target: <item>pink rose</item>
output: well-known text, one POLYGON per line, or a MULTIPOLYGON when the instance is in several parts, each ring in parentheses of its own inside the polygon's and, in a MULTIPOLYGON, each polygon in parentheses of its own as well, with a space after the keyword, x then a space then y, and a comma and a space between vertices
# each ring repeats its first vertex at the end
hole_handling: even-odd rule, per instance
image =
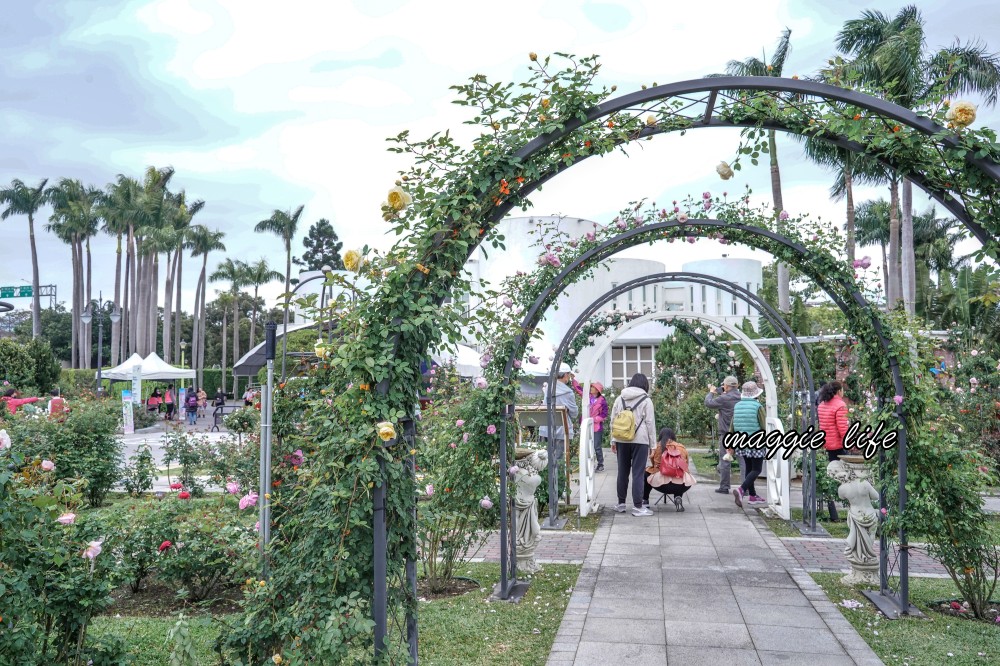
POLYGON ((457 445, 454 443, 450 443, 449 446, 451 448, 457 448, 457 445))
POLYGON ((226 489, 229 494, 235 495, 239 493, 240 489, 239 484, 231 481, 226 484, 226 489))
POLYGON ((677 215, 677 221, 681 223, 683 223, 687 222, 689 218, 687 214, 685 213, 681 213, 677 215))
POLYGON ((702 196, 704 200, 707 200, 711 198, 711 196, 710 192, 706 191, 704 192, 703 192, 702 196))
POLYGON ((182 491, 177 494, 178 499, 182 500, 186 500, 190 499, 191 495, 188 491, 182 491))
POLYGON ((674 206, 673 211, 674 213, 678 213, 680 212, 680 208, 676 206, 674 206))
POLYGON ((789 219, 789 215, 787 211, 783 210, 779 213, 779 220, 780 220, 784 221, 789 219))
POLYGON ((55 467, 54 463, 49 460, 43 460, 41 464, 41 469, 47 472, 53 471, 55 467))
POLYGON ((528 357, 528 359, 529 363, 534 364, 538 364, 539 360, 537 356, 532 355, 528 357))
POLYGON ((616 222, 616 226, 621 230, 626 230, 628 225, 626 221, 620 219, 616 222))
POLYGON ((508 297, 504 297, 503 301, 503 305, 508 308, 512 308, 513 306, 513 300, 508 297))
POLYGON ((866 256, 861 259, 859 264, 861 268, 866 269, 870 267, 872 262, 871 258, 868 256, 866 256))
POLYGON ((431 497, 434 493, 434 488, 433 484, 428 484, 425 488, 425 492, 426 496, 431 497))
POLYGON ((518 369, 522 367, 522 362, 519 360, 514 359, 513 363, 513 367, 518 369))
POLYGON ((593 232, 587 232, 585 235, 586 240, 591 241, 591 242, 596 240, 596 234, 593 232))
POLYGON ((102 551, 103 538, 99 540, 89 542, 87 548, 83 551, 82 556, 91 560, 94 560, 102 551))
POLYGON ((480 501, 480 505, 483 509, 487 510, 492 509, 494 505, 492 501, 488 496, 484 496, 480 501))
MULTIPOLYGON (((856 269, 857 268, 859 268, 861 264, 860 260, 855 259, 852 263, 852 267, 856 269)), ((857 277, 856 275, 855 273, 855 277, 857 277)))
POLYGON ((244 510, 249 507, 256 505, 259 498, 259 495, 255 492, 252 491, 240 499, 239 504, 239 509, 244 510))
POLYGON ((495 425, 491 424, 486 429, 487 434, 492 435, 496 433, 497 429, 495 425))
POLYGON ((56 520, 60 523, 64 525, 71 525, 75 523, 76 514, 69 512, 70 513, 65 513, 59 516, 56 520))
POLYGON ((473 382, 474 387, 478 389, 483 389, 487 388, 488 384, 487 380, 484 377, 480 376, 474 379, 473 382))
POLYGON ((463 427, 465 422, 461 419, 457 419, 455 423, 456 427, 463 427))
POLYGON ((703 209, 706 211, 710 211, 712 207, 712 202, 709 200, 705 200, 703 204, 703 209))
POLYGON ((465 443, 467 443, 469 438, 469 434, 468 433, 464 433, 466 434, 463 434, 462 441, 465 443))
POLYGON ((896 405, 901 405, 903 402, 903 396, 901 395, 895 395, 893 399, 896 405))
POLYGON ((558 258, 553 256, 551 260, 549 262, 553 267, 558 268, 561 266, 561 262, 558 258))

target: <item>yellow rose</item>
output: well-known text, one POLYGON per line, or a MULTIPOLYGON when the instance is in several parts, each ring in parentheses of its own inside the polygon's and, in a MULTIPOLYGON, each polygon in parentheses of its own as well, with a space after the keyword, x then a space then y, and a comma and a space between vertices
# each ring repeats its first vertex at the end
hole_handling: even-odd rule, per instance
POLYGON ((283 659, 281 655, 279 654, 274 654, 271 659, 274 664, 279 665, 283 663, 283 659))
POLYGON ((963 128, 972 124, 976 119, 976 106, 966 100, 961 100, 950 106, 946 114, 945 118, 955 126, 963 128))
POLYGON ((390 441, 396 437, 396 432, 392 423, 388 422, 381 422, 377 424, 378 432, 378 436, 384 441, 390 441))
POLYGON ((657 121, 656 122, 656 117, 651 114, 647 116, 646 121, 646 125, 649 126, 655 126, 657 121))
POLYGON ((537 61, 538 57, 536 53, 530 51, 529 55, 529 59, 532 61, 537 61))
POLYGON ((728 180, 733 177, 734 173, 731 167, 727 162, 723 161, 717 166, 716 170, 719 176, 724 180, 728 180))
POLYGON ((412 202, 412 198, 401 187, 397 186, 391 189, 388 194, 388 206, 397 211, 402 211, 412 202))
POLYGON ((355 250, 349 250, 344 254, 343 262, 346 269, 355 272, 360 268, 361 262, 361 254, 355 250))

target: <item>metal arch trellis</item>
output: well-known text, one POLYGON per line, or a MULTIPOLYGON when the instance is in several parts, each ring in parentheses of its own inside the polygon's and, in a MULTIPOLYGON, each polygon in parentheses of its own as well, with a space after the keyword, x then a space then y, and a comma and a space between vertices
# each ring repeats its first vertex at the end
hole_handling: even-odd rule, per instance
MULTIPOLYGON (((796 369, 803 371, 793 376, 800 377, 811 398, 815 392, 811 370, 805 351, 781 314, 756 294, 724 279, 706 274, 690 272, 666 272, 643 276, 621 284, 602 295, 585 308, 568 329, 554 355, 549 377, 549 385, 553 386, 556 380, 558 368, 576 335, 601 308, 616 297, 630 290, 646 285, 667 282, 691 282, 715 287, 740 298, 754 306, 774 327, 787 346, 791 349, 796 362, 796 369)), ((553 468, 549 470, 549 517, 558 515, 556 503, 557 499, 554 485, 558 474, 553 468)), ((815 473, 811 478, 811 492, 804 486, 804 503, 809 496, 815 500, 815 473)), ((554 406, 554 394, 549 391, 547 405, 549 409, 550 433, 552 426, 552 410, 554 406)), ((814 404, 810 398, 809 423, 815 424, 814 404)), ((814 459, 815 451, 809 454, 814 459)), ((812 529, 816 528, 813 521, 812 529)), ((550 456, 555 454, 550 450, 550 456)))
MULTIPOLYGON (((804 122, 808 117, 808 110, 818 102, 809 100, 831 101, 874 112, 883 119, 889 119, 938 140, 934 146, 944 167, 950 170, 942 150, 957 148, 957 140, 934 122, 900 106, 861 93, 810 81, 772 77, 720 77, 679 82, 632 93, 595 106, 568 120, 560 129, 537 136, 512 154, 512 158, 519 163, 527 163, 543 155, 545 151, 588 124, 610 115, 652 102, 698 94, 705 97, 690 102, 687 108, 700 108, 700 117, 682 118, 674 130, 684 130, 697 127, 723 126, 722 122, 713 123, 713 115, 720 96, 732 104, 743 103, 729 93, 735 90, 769 93, 777 100, 782 92, 795 97, 804 122)), ((784 125, 772 119, 755 117, 751 111, 749 120, 728 120, 728 125, 763 128, 772 123, 774 129, 815 136, 836 143, 845 149, 874 157, 902 173, 959 219, 968 230, 985 246, 997 241, 994 230, 988 231, 976 221, 962 202, 952 197, 947 188, 938 188, 920 173, 847 137, 822 130, 810 130, 807 121, 799 128, 784 125)), ((481 218, 481 231, 487 232, 530 193, 562 171, 563 162, 553 160, 555 164, 535 178, 525 182, 516 195, 499 201, 492 211, 481 218)), ((1000 189, 1000 165, 993 160, 977 157, 971 150, 962 158, 967 165, 983 174, 1000 189)), ((900 504, 906 506, 906 440, 904 428, 900 438, 899 462, 900 504)), ((903 613, 909 609, 907 597, 905 533, 902 532, 900 608, 903 613)), ((429 261, 441 250, 448 234, 436 232, 428 251, 429 261)), ((641 129, 630 141, 668 130, 660 127, 641 129)), ((902 391, 902 378, 897 364, 891 364, 893 383, 902 391)), ((888 352, 888 345, 880 323, 874 319, 873 328, 888 352)), ((867 304, 860 294, 852 294, 853 305, 864 308, 867 304)), ((394 356, 399 356, 400 336, 397 332, 393 337, 394 356)), ((388 394, 388 380, 376 386, 381 395, 388 394)), ((982 197, 989 209, 995 205, 989 197, 982 197)), ((579 156, 565 165, 571 166, 587 156, 579 156)), ((481 190, 477 193, 485 199, 490 196, 489 191, 481 190)), ((466 258, 471 255, 478 243, 471 243, 466 258)), ((379 645, 378 617, 376 619, 376 645, 379 645)), ((1000 219, 1000 215, 986 214, 986 218, 1000 219)), ((411 280, 423 281, 423 276, 414 275, 411 280)), ((385 559, 385 551, 374 555, 385 559)), ((500 426, 505 432, 506 420, 500 426)), ((510 367, 504 370, 509 378, 510 367)))

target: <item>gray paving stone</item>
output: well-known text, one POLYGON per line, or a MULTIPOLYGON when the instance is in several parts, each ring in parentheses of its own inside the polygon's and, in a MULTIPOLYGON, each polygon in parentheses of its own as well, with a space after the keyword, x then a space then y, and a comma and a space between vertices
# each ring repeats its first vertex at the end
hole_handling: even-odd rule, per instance
POLYGON ((763 588, 739 585, 733 585, 731 590, 741 604, 745 602, 752 604, 766 599, 767 603, 773 605, 800 606, 811 606, 810 602, 798 588, 763 588))
POLYGON ((660 553, 664 559, 676 557, 694 558, 705 560, 714 560, 717 556, 716 549, 712 546, 669 545, 661 547, 660 553))
POLYGON ((663 583, 663 597, 665 602, 676 602, 688 603, 704 601, 733 600, 734 596, 727 581, 711 580, 705 579, 703 583, 679 582, 668 580, 663 583), (717 582, 724 584, 713 584, 717 582))
POLYGON ((664 617, 664 610, 660 604, 644 602, 639 603, 631 599, 618 599, 599 597, 590 602, 589 617, 604 618, 639 619, 645 619, 662 621, 664 617))
POLYGON ((751 649, 736 649, 672 646, 667 646, 667 662, 672 665, 695 666, 719 666, 723 664, 727 666, 759 666, 760 662, 755 651, 751 649))
POLYGON ((586 621, 583 634, 588 641, 603 642, 611 642, 618 641, 641 644, 665 645, 664 625, 662 621, 645 619, 591 618, 586 621))
MULTIPOLYGON (((723 572, 723 563, 715 557, 670 556, 661 559, 661 567, 664 569, 671 569, 682 570, 686 572, 694 571, 699 572, 723 572)), ((689 572, 684 575, 690 575, 689 572)))
MULTIPOLYGON (((733 585, 756 587, 770 587, 797 588, 796 584, 786 572, 737 571, 727 571, 727 577, 733 585)), ((806 593, 807 598, 810 593, 806 593)))
POLYGON ((641 533, 615 533, 608 539, 607 546, 619 544, 640 544, 660 546, 662 547, 660 534, 656 533, 650 534, 648 530, 641 533))
POLYGON ((621 568, 607 567, 600 572, 597 581, 598 583, 605 582, 615 582, 632 583, 636 585, 647 587, 660 585, 662 581, 662 570, 658 568, 647 567, 643 568, 621 568))
POLYGON ((668 646, 681 646, 738 649, 750 649, 754 647, 747 628, 744 624, 689 622, 669 619, 665 621, 666 641, 668 646))
POLYGON ((746 557, 730 558, 728 557, 721 560, 723 565, 726 570, 778 571, 784 572, 786 569, 785 565, 773 558, 762 558, 746 557))
POLYGON ((818 631, 812 628, 750 625, 748 627, 755 646, 758 650, 771 651, 797 652, 804 655, 825 654, 845 655, 841 645, 830 632, 818 631))
POLYGON ((593 599, 604 597, 608 597, 618 599, 627 599, 640 600, 648 598, 650 590, 640 587, 628 582, 599 582, 594 588, 593 599))
POLYGON ((798 652, 759 651, 758 653, 762 666, 798 666, 806 662, 811 666, 854 666, 856 662, 846 655, 811 654, 805 661, 803 653, 798 652))
POLYGON ((667 666, 667 654, 663 645, 632 644, 621 642, 601 642, 583 641, 576 652, 575 666, 608 666, 612 664, 641 664, 645 666, 667 666))
POLYGON ((653 544, 646 544, 624 543, 615 542, 608 544, 605 550, 605 554, 612 554, 629 555, 635 557, 649 558, 658 555, 660 551, 660 546, 653 544))
POLYGON ((744 622, 748 625, 771 625, 822 629, 828 627, 822 617, 812 609, 796 606, 782 606, 768 604, 765 598, 760 601, 741 603, 740 607, 744 622))
POLYGON ((726 599, 707 601, 699 601, 693 604, 682 603, 669 599, 663 599, 666 617, 677 620, 697 622, 719 623, 731 619, 741 617, 740 607, 731 597, 726 599))

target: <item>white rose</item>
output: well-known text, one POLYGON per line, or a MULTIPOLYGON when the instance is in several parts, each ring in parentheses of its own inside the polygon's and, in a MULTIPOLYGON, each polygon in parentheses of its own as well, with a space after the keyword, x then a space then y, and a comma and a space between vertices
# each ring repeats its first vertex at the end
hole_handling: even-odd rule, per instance
POLYGON ((716 168, 717 174, 724 180, 728 180, 734 176, 734 172, 728 163, 723 160, 716 168))

